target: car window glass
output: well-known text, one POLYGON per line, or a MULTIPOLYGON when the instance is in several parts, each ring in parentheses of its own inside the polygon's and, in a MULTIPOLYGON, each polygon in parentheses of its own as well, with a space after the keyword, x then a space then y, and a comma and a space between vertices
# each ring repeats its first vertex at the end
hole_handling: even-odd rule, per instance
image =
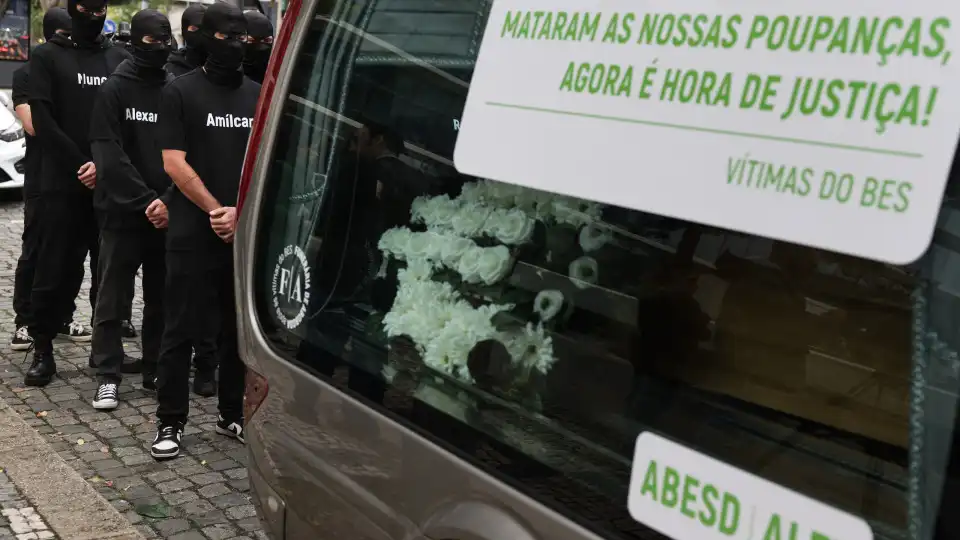
POLYGON ((949 189, 932 248, 917 264, 899 267, 459 174, 451 157, 487 8, 484 0, 430 1, 343 2, 316 12, 294 65, 288 94, 277 105, 282 117, 272 150, 258 239, 256 277, 260 321, 276 349, 294 362, 431 435, 456 446, 469 459, 535 497, 612 538, 646 538, 650 531, 628 516, 625 504, 634 442, 639 432, 653 431, 757 475, 866 519, 878 538, 933 538, 952 465, 958 370, 956 317, 960 287, 960 219, 955 196, 949 189), (278 260, 296 256, 310 284, 278 272, 278 260))

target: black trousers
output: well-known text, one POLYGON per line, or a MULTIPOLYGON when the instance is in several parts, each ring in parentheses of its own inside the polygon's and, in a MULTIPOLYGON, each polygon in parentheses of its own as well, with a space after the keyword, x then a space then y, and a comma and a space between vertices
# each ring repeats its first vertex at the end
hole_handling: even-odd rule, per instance
POLYGON ((217 365, 217 346, 218 336, 214 328, 207 335, 199 336, 194 344, 193 359, 193 364, 197 371, 211 373, 215 372, 217 365))
POLYGON ((189 410, 189 382, 191 350, 207 336, 217 335, 216 358, 219 364, 219 382, 218 386, 219 412, 226 419, 237 420, 241 418, 245 376, 245 367, 238 357, 237 326, 232 259, 229 255, 213 260, 209 256, 193 253, 167 252, 167 263, 165 310, 165 323, 157 374, 158 400, 157 416, 163 422, 186 421, 189 410))
POLYGON ((90 302, 92 308, 96 306, 98 282, 97 271, 99 233, 94 213, 91 194, 43 193, 39 198, 38 241, 38 245, 30 304, 32 312, 32 320, 27 324, 38 351, 51 351, 53 340, 68 317, 67 308, 75 297, 84 276, 83 262, 89 252, 91 273, 90 302))
POLYGON ((100 233, 99 270, 99 296, 95 310, 92 349, 93 356, 100 381, 119 383, 122 379, 120 370, 124 356, 122 337, 122 322, 127 320, 132 307, 137 269, 142 266, 142 285, 144 305, 141 335, 143 356, 143 377, 152 379, 156 371, 164 325, 164 313, 165 277, 166 269, 164 232, 154 228, 144 220, 143 227, 116 230, 104 229, 100 233))
MULTIPOLYGON (((24 225, 21 239, 22 243, 20 255, 15 272, 13 303, 15 314, 15 324, 17 328, 30 325, 32 318, 31 298, 34 278, 40 243, 40 209, 42 205, 38 195, 24 200, 24 225)), ((69 285, 73 292, 65 302, 63 309, 64 313, 63 322, 68 324, 72 319, 76 308, 75 301, 76 296, 82 284, 83 274, 81 266, 81 271, 75 274, 69 285)), ((95 263, 91 258, 91 265, 95 263)))

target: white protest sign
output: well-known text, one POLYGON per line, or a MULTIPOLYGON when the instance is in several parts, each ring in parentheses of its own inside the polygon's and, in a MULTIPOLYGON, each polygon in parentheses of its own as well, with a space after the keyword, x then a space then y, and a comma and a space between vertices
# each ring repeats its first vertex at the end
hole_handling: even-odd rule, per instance
POLYGON ((855 2, 851 0, 813 0, 794 2, 690 0, 679 4, 636 0, 495 0, 479 53, 457 141, 454 163, 461 172, 764 236, 896 263, 911 262, 923 253, 930 241, 960 129, 960 61, 951 57, 960 26, 960 3, 932 0, 855 2))
POLYGON ((873 540, 873 532, 864 520, 699 453, 647 431, 637 439, 628 499, 628 508, 632 517, 675 540, 842 540, 873 540))

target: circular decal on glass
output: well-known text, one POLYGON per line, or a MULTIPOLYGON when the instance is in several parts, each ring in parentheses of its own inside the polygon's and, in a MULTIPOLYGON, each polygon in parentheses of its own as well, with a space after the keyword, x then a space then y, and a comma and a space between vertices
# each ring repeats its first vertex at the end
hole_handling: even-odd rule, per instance
POLYGON ((278 257, 272 280, 272 296, 274 308, 278 321, 288 329, 293 330, 300 326, 305 318, 309 303, 310 293, 310 270, 305 252, 298 246, 291 245, 286 247, 278 257))

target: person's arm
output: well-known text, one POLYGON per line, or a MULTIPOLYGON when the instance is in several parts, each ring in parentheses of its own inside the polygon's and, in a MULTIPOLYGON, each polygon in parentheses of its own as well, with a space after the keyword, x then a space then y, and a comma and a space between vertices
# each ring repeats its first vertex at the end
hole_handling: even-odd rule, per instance
POLYGON ((23 127, 26 133, 31 136, 35 136, 35 133, 32 120, 30 105, 25 103, 15 106, 15 112, 23 127))
POLYGON ((91 149, 97 173, 97 189, 103 189, 107 199, 118 207, 144 212, 149 204, 157 198, 157 192, 147 185, 123 149, 121 121, 123 108, 113 84, 108 84, 100 88, 94 104, 90 130, 91 149))
POLYGON ((186 162, 186 151, 174 149, 163 149, 162 153, 165 172, 169 175, 176 187, 192 202, 208 214, 222 206, 213 196, 205 186, 203 182, 193 168, 186 162))
POLYGON ((36 136, 46 150, 68 169, 72 171, 77 171, 90 160, 63 131, 54 119, 53 108, 54 90, 53 69, 46 55, 36 54, 30 62, 30 89, 28 102, 31 108, 32 121, 36 136))
POLYGON ((186 197, 206 213, 208 213, 221 206, 207 189, 197 173, 186 161, 186 154, 188 138, 187 127, 184 121, 184 110, 183 97, 177 85, 171 83, 162 90, 159 118, 159 131, 164 169, 175 185, 186 197))
POLYGON ((16 70, 13 75, 12 80, 11 96, 15 113, 27 134, 31 136, 35 136, 29 104, 29 65, 25 64, 16 70))

